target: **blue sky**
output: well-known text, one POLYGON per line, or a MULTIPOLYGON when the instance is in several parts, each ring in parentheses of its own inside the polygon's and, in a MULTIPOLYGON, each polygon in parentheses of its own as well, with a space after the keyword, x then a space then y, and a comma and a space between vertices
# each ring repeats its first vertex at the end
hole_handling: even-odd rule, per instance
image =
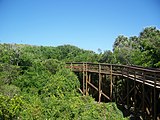
POLYGON ((160 29, 160 0, 0 0, 0 43, 11 43, 30 44, 35 45, 56 46, 65 44, 69 44, 77 46, 84 49, 92 50, 96 52, 99 47, 102 51, 107 50, 111 50, 116 37, 119 35, 131 36, 138 35, 145 27, 150 26, 155 26, 160 29))

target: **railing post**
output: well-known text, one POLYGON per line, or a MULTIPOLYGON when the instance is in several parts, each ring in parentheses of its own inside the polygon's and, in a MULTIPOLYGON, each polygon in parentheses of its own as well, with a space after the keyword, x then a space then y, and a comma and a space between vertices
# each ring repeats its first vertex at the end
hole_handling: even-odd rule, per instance
POLYGON ((153 114, 154 112, 153 118, 154 116, 153 120, 154 120, 158 119, 156 117, 156 111, 157 113, 156 108, 156 102, 157 104, 156 95, 156 73, 154 73, 154 110, 153 114))
POLYGON ((70 67, 71 71, 73 71, 73 64, 71 62, 70 67))
POLYGON ((101 101, 101 84, 102 80, 101 75, 101 65, 99 63, 99 90, 98 88, 99 94, 99 104, 101 101))
POLYGON ((117 77, 114 78, 115 82, 115 102, 118 103, 118 98, 117 100, 118 96, 118 86, 117 81, 117 77))
POLYGON ((127 82, 127 110, 129 107, 129 67, 127 70, 127 80, 126 78, 127 82))
POLYGON ((83 62, 83 79, 82 83, 83 95, 85 95, 85 64, 83 62))
POLYGON ((143 119, 145 119, 145 87, 144 89, 145 81, 145 74, 143 70, 142 76, 143 74, 142 78, 143 76, 143 81, 142 88, 143 92, 142 90, 142 107, 143 115, 143 119))
POLYGON ((135 119, 137 115, 136 110, 136 71, 134 71, 134 113, 135 119))
MULTIPOLYGON (((91 73, 88 73, 88 83, 92 82, 91 81, 91 73)), ((89 94, 90 88, 88 86, 88 90, 87 91, 89 96, 89 94)))
POLYGON ((86 62, 86 73, 85 71, 86 77, 86 81, 85 85, 86 83, 86 89, 85 87, 86 91, 85 89, 86 93, 87 96, 88 94, 88 64, 86 62))

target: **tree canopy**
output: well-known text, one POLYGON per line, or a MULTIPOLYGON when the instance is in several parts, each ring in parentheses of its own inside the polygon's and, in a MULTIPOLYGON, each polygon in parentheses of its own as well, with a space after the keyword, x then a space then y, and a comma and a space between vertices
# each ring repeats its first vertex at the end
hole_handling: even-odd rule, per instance
POLYGON ((74 46, 68 45, 60 46, 56 47, 42 46, 37 46, 17 44, 0 44, 0 52, 1 50, 0 59, 0 119, 25 119, 31 120, 36 119, 40 120, 49 119, 56 119, 63 120, 61 119, 69 120, 73 119, 74 120, 80 119, 85 120, 92 119, 98 120, 110 118, 115 119, 124 119, 121 111, 119 111, 115 103, 105 103, 99 104, 90 96, 83 96, 79 93, 78 89, 80 86, 79 80, 75 74, 65 67, 65 62, 88 62, 98 62, 99 55, 92 51, 84 50, 74 46), (110 111, 112 113, 110 116, 110 111))
POLYGON ((133 36, 127 37, 123 35, 118 36, 115 40, 114 44, 113 45, 113 52, 105 51, 100 59, 100 62, 104 62, 118 64, 137 65, 146 67, 150 67, 159 68, 160 66, 160 30, 155 27, 147 27, 141 32, 140 32, 139 36, 133 36), (108 53, 107 57, 106 54, 106 53, 108 53))

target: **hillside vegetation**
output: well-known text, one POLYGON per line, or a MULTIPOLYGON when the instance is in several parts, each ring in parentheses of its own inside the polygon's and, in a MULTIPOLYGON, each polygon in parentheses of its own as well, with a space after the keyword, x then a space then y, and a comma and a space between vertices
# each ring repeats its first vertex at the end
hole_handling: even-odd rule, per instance
POLYGON ((98 104, 92 97, 88 96, 83 96, 79 93, 78 89, 80 85, 79 81, 74 73, 65 67, 65 62, 98 62, 119 64, 138 65, 146 67, 153 67, 160 68, 160 31, 154 27, 150 27, 144 29, 139 36, 134 36, 129 38, 122 35, 117 37, 114 43, 113 48, 113 52, 108 50, 101 52, 101 50, 98 54, 92 51, 86 50, 81 49, 75 46, 67 45, 60 46, 56 47, 42 46, 37 46, 18 44, 0 44, 0 119, 24 119, 29 120, 36 119, 40 120, 49 119, 70 120, 75 119, 86 120, 93 119, 119 120, 128 119, 124 118, 122 112, 118 110, 115 103, 104 103, 98 104))
POLYGON ((99 104, 95 102, 93 98, 89 96, 83 96, 79 94, 78 89, 80 85, 79 81, 76 76, 70 70, 65 68, 65 64, 63 61, 73 60, 77 60, 81 61, 86 60, 94 60, 90 57, 97 57, 98 55, 91 51, 86 51, 73 46, 68 45, 56 47, 44 47, 24 45, 0 44, 1 51, 0 66, 0 77, 1 81, 0 88, 0 119, 29 119, 27 120, 36 119, 57 119, 61 120, 63 119, 67 120, 76 119, 74 120, 80 119, 84 120, 93 119, 105 119, 109 118, 114 119, 123 119, 123 114, 119 111, 114 103, 105 103, 99 104))

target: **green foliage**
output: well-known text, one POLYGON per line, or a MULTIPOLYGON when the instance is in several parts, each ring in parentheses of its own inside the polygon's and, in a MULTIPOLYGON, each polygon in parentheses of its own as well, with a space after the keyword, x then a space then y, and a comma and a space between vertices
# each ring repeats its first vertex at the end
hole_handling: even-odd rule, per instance
POLYGON ((128 42, 129 44, 129 42, 128 38, 122 35, 121 35, 117 37, 114 43, 113 48, 113 52, 115 49, 119 49, 124 48, 129 46, 128 42))
POLYGON ((17 78, 20 72, 20 68, 21 67, 12 65, 5 63, 0 63, 0 79, 2 83, 9 84, 17 78))
POLYGON ((112 63, 113 61, 113 56, 112 52, 108 50, 109 51, 106 51, 102 54, 101 54, 99 62, 104 63, 112 63))
POLYGON ((11 98, 7 96, 0 94, 0 119, 18 119, 20 113, 22 109, 23 111, 23 101, 21 96, 16 96, 15 94, 15 96, 11 98))
POLYGON ((138 37, 136 36, 131 37, 129 38, 125 37, 122 35, 117 37, 114 43, 113 48, 113 55, 112 53, 113 59, 113 63, 133 65, 138 65, 146 67, 160 67, 160 30, 159 30, 154 27, 148 27, 143 30, 138 37))
POLYGON ((55 72, 57 71, 63 68, 64 68, 65 64, 66 63, 61 62, 56 59, 47 59, 42 62, 43 65, 46 69, 47 70, 53 74, 57 73, 55 72))
POLYGON ((114 120, 118 119, 120 120, 124 120, 122 113, 118 110, 115 104, 116 103, 104 103, 100 104, 96 102, 89 96, 75 96, 74 94, 74 96, 59 98, 52 96, 47 99, 45 99, 45 107, 48 109, 45 109, 44 113, 47 117, 49 120, 49 118, 61 120, 61 119, 70 120, 78 120, 76 119, 87 120, 89 119, 98 120, 96 119, 100 120, 104 119, 108 120, 109 119, 114 120))
POLYGON ((15 95, 19 95, 21 91, 20 91, 19 87, 15 86, 16 85, 12 85, 4 84, 6 85, 1 85, 0 88, 0 93, 6 96, 10 97, 14 97, 15 95))
POLYGON ((45 86, 45 85, 50 78, 50 74, 51 75, 49 71, 45 70, 45 67, 41 65, 43 64, 40 62, 36 62, 33 66, 29 67, 27 71, 26 69, 22 75, 18 75, 20 76, 13 82, 11 83, 17 86, 24 92, 24 91, 27 92, 34 94, 41 94, 41 89, 42 91, 43 86, 45 86))
POLYGON ((62 69, 60 70, 52 77, 51 78, 47 83, 44 88, 44 91, 47 96, 47 94, 50 95, 54 95, 59 98, 61 98, 68 95, 72 93, 75 93, 76 91, 79 87, 79 82, 76 76, 71 72, 67 69, 62 69))
MULTIPOLYGON (((49 119, 57 119, 61 120, 63 119, 70 120, 74 119, 75 120, 80 119, 84 120, 93 119, 107 119, 111 108, 107 108, 107 104, 101 105, 96 102, 89 96, 82 96, 78 93, 78 89, 80 86, 77 76, 68 69, 65 68, 65 63, 58 60, 67 61, 88 61, 95 62, 99 56, 91 51, 86 51, 73 46, 68 45, 57 47, 57 49, 53 47, 49 47, 22 45, 6 45, 1 45, 2 48, 7 46, 7 50, 6 53, 1 49, 3 53, 0 66, 0 76, 1 80, 0 89, 0 119, 19 119, 32 120, 36 119, 40 120, 49 119)), ((115 119, 119 118, 124 119, 121 113, 119 114, 115 113, 115 119)))
POLYGON ((160 67, 159 65, 160 59, 160 53, 159 55, 160 51, 160 30, 159 30, 154 27, 147 27, 149 28, 145 28, 143 31, 143 32, 140 33, 140 49, 141 53, 144 57, 143 58, 144 61, 146 61, 144 65, 142 62, 143 66, 150 67, 160 67))

